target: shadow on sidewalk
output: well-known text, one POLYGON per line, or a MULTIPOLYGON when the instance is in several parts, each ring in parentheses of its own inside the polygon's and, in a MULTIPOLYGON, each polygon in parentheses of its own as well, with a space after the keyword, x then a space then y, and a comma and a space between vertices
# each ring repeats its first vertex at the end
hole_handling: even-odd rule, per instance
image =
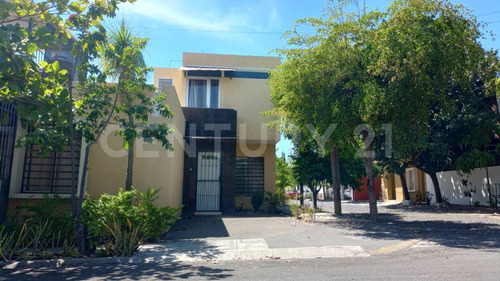
POLYGON ((222 220, 222 216, 184 216, 175 223, 164 237, 164 239, 168 240, 189 239, 212 238, 217 237, 229 237, 229 234, 222 220))

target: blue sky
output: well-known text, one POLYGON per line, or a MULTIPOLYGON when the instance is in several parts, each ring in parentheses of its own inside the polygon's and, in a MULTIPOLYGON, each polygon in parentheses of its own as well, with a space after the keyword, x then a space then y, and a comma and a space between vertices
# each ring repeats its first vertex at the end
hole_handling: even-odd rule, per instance
MULTIPOLYGON (((320 17, 327 4, 328 0, 231 0, 138 0, 137 3, 121 5, 118 14, 118 20, 122 17, 128 22, 139 35, 150 39, 149 45, 146 51, 146 61, 149 66, 158 67, 180 67, 183 52, 197 52, 244 55, 274 55, 271 50, 285 45, 280 36, 283 32, 292 28, 295 20, 306 17, 320 17)), ((462 4, 472 10, 479 20, 490 23, 488 29, 496 34, 500 34, 500 0, 451 0, 456 4, 462 4)), ((392 2, 388 0, 366 0, 369 9, 385 9, 392 2)), ((493 41, 490 37, 483 39, 483 45, 487 48, 499 49, 499 40, 493 41)), ((283 140, 277 145, 279 155, 283 150, 288 154, 291 146, 289 141, 283 140)))

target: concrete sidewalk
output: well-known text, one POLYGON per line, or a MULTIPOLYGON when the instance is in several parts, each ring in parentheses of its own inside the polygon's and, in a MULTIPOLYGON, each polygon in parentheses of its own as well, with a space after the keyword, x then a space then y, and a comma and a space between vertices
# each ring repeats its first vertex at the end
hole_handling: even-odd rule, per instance
POLYGON ((166 241, 161 243, 144 245, 135 257, 148 261, 185 261, 189 262, 200 261, 243 260, 277 259, 366 257, 370 256, 369 251, 399 245, 407 239, 360 239, 355 232, 336 229, 321 223, 314 224, 302 222, 290 217, 276 216, 250 217, 202 216, 184 217, 174 225, 166 236, 166 241))
POLYGON ((258 239, 189 239, 157 244, 149 244, 142 247, 136 257, 150 262, 167 261, 176 261, 191 262, 208 261, 243 260, 282 259, 317 258, 366 257, 370 255, 359 246, 334 246, 310 247, 271 248, 263 238, 258 239))

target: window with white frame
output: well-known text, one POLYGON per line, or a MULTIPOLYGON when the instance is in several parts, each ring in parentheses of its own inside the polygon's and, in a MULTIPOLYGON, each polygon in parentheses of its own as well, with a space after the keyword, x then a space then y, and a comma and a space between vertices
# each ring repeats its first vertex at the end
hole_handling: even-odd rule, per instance
POLYGON ((208 108, 219 108, 219 79, 188 79, 187 107, 208 108))
POLYGON ((408 191, 413 192, 415 192, 417 189, 417 178, 416 168, 410 168, 406 169, 406 180, 408 188, 408 191))

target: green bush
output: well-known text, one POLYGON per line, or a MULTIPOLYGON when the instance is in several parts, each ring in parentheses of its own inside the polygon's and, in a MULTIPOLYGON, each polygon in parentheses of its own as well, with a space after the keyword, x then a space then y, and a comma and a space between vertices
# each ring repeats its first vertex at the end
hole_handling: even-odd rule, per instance
POLYGON ((0 259, 5 261, 12 260, 16 256, 18 256, 25 252, 27 248, 31 244, 27 238, 28 236, 27 227, 25 223, 18 231, 12 231, 10 232, 6 231, 5 226, 0 227, 0 259))
POLYGON ((264 192, 258 191, 254 193, 253 194, 251 200, 252 205, 255 212, 258 212, 264 201, 264 192))
POLYGON ((82 222, 87 226, 89 233, 89 237, 96 244, 97 240, 107 241, 114 240, 113 233, 118 233, 118 230, 114 230, 116 225, 120 230, 130 232, 133 226, 134 231, 137 231, 137 236, 144 240, 156 241, 178 218, 175 214, 181 208, 159 207, 154 204, 158 197, 158 191, 150 189, 143 193, 134 188, 130 191, 120 190, 117 196, 104 194, 98 199, 87 198, 83 203, 82 222))
POLYGON ((286 196, 281 193, 272 194, 274 193, 268 191, 265 195, 265 200, 267 203, 267 209, 269 213, 274 213, 272 214, 279 213, 280 211, 280 207, 286 206, 287 199, 286 196))
POLYGON ((138 249, 144 240, 144 237, 141 237, 140 233, 138 228, 133 228, 131 223, 129 219, 126 219, 128 225, 128 229, 124 229, 115 222, 110 226, 106 225, 102 225, 112 234, 113 240, 110 240, 106 246, 106 254, 114 256, 132 256, 138 249))
MULTIPOLYGON (((35 229, 47 224, 48 229, 44 230, 58 236, 70 239, 73 239, 74 235, 74 230, 71 209, 71 200, 68 198, 62 198, 56 194, 52 196, 44 194, 43 199, 31 199, 25 200, 21 206, 17 208, 13 214, 9 214, 9 222, 7 226, 7 229, 12 232, 19 232, 25 223, 27 229, 35 229)), ((63 239, 59 239, 54 246, 62 246, 63 239)))
POLYGON ((290 206, 289 206, 292 216, 298 219, 312 218, 314 213, 322 212, 322 208, 317 208, 315 209, 306 204, 304 205, 294 204, 290 204, 290 206))

